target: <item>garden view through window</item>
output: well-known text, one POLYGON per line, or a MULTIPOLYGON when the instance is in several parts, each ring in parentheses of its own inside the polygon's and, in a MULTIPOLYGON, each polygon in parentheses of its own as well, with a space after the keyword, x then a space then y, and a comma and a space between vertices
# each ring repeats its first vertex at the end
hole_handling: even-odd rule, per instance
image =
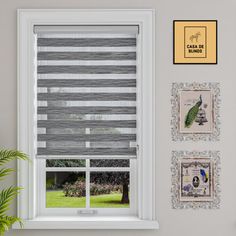
POLYGON ((129 194, 130 174, 129 170, 130 166, 130 160, 61 160, 46 160, 46 208, 88 208, 88 204, 92 208, 128 208, 130 201, 129 194), (87 176, 91 181, 85 181, 87 176), (88 203, 86 206, 86 197, 88 199, 88 203), (62 171, 59 171, 61 167, 62 171), (73 171, 69 170, 73 168, 73 171))

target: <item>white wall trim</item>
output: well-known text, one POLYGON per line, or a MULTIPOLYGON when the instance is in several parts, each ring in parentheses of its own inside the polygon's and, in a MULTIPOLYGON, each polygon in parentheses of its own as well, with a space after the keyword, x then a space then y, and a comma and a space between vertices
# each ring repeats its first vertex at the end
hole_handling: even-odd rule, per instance
MULTIPOLYGON (((36 84, 34 79, 35 75, 34 36, 33 31, 34 25, 121 25, 138 25, 140 37, 138 52, 138 68, 137 91, 142 95, 137 102, 140 108, 138 112, 139 119, 138 124, 140 128, 141 134, 138 138, 139 147, 138 162, 138 220, 131 228, 135 225, 139 228, 138 224, 145 221, 146 228, 153 228, 152 221, 157 225, 155 211, 155 140, 155 36, 155 11, 152 9, 18 9, 18 70, 17 75, 18 91, 18 119, 17 123, 18 129, 18 149, 27 153, 32 159, 31 163, 18 161, 18 185, 23 187, 24 189, 18 198, 18 216, 26 220, 25 228, 33 227, 37 214, 36 173, 36 160, 34 159, 36 147, 35 144, 35 113, 35 94, 36 84)), ((47 222, 39 221, 46 228, 55 227, 50 225, 51 221, 47 222)), ((101 224, 105 227, 116 228, 113 221, 111 224, 101 224)), ((129 222, 124 221, 121 225, 125 228, 129 227, 129 222)), ((94 222, 93 227, 97 228, 101 227, 99 223, 94 222)), ((73 222, 68 222, 68 228, 73 228, 73 222)), ((76 221, 77 228, 81 228, 79 223, 76 221)), ((61 223, 57 223, 57 228, 60 228, 61 223)))
MULTIPOLYGON (((159 225, 157 221, 143 220, 133 217, 121 217, 112 219, 110 216, 108 220, 108 218, 102 217, 91 220, 91 216, 83 219, 72 217, 62 217, 64 218, 56 217, 40 217, 33 220, 28 220, 24 222, 24 229, 159 229, 159 225)), ((20 229, 20 226, 18 224, 14 224, 14 229, 20 229)))

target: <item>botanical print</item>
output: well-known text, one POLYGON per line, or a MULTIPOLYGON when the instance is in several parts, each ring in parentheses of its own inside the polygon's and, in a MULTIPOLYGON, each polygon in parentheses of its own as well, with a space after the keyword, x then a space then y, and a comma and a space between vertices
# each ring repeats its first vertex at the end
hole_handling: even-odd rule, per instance
POLYGON ((172 196, 172 209, 184 209, 191 208, 196 209, 200 208, 211 209, 218 209, 220 206, 220 185, 219 181, 220 175, 220 151, 172 151, 172 165, 171 169, 172 175, 172 186, 171 190, 172 196))
POLYGON ((219 111, 220 107, 220 92, 219 83, 215 82, 205 83, 173 83, 171 92, 172 98, 171 97, 172 111, 171 129, 172 137, 172 141, 184 141, 188 140, 199 141, 219 141, 220 135, 220 115, 219 111))
POLYGON ((179 123, 180 128, 180 132, 187 133, 208 133, 212 132, 212 100, 211 91, 207 90, 205 91, 192 90, 188 91, 181 91, 180 94, 180 120, 179 118, 180 124, 179 123))
POLYGON ((212 167, 211 160, 208 158, 183 158, 180 162, 181 183, 180 186, 180 201, 191 201, 189 200, 198 201, 207 201, 211 199, 212 197, 212 167))

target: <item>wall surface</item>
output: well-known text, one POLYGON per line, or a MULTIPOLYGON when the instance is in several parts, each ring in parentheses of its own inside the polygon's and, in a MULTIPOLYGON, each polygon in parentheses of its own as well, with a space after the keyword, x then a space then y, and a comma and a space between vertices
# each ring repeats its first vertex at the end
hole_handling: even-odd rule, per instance
MULTIPOLYGON (((78 235, 89 236, 109 235, 138 236, 185 236, 189 235, 194 236, 204 235, 215 236, 236 236, 236 187, 234 177, 236 163, 235 152, 235 139, 236 127, 234 123, 236 112, 236 95, 235 91, 236 81, 235 69, 236 65, 235 55, 236 51, 236 1, 232 0, 128 0, 11 0, 1 0, 0 13, 0 28, 1 32, 0 41, 0 112, 0 146, 10 148, 16 147, 16 69, 16 9, 21 8, 153 8, 157 10, 156 21, 156 94, 157 118, 156 122, 157 142, 157 164, 156 168, 157 176, 156 184, 157 190, 157 213, 160 226, 160 230, 80 230, 62 230, 58 231, 42 230, 17 230, 11 231, 6 235, 13 236, 48 236, 52 234, 59 236, 65 235, 72 236, 78 235), (195 81, 215 81, 221 83, 221 141, 216 143, 194 142, 175 143, 171 141, 170 128, 171 109, 170 98, 171 82, 192 82, 195 81), (171 150, 220 150, 222 162, 221 181, 222 188, 221 197, 221 210, 172 210, 170 199, 171 177, 170 169, 171 159, 171 150), (172 65, 172 22, 178 19, 218 19, 219 41, 218 65, 172 65)), ((0 187, 16 183, 16 176, 9 177, 0 187)), ((16 214, 16 203, 11 212, 16 214)), ((11 167, 16 167, 16 163, 12 163, 11 167)))

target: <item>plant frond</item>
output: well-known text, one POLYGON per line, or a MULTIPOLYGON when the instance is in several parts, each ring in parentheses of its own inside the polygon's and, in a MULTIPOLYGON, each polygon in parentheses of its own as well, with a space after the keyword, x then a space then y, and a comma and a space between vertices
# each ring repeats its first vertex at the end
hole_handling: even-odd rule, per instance
POLYGON ((14 172, 14 169, 10 168, 4 168, 0 169, 0 180, 1 180, 6 176, 10 174, 12 172, 14 172))
POLYGON ((20 151, 15 150, 1 149, 0 150, 0 166, 12 160, 16 159, 29 160, 29 159, 28 155, 20 151))
POLYGON ((8 231, 13 224, 17 222, 19 223, 21 228, 23 228, 23 224, 22 220, 18 217, 12 216, 6 216, 4 217, 0 217, 0 235, 4 235, 5 231, 8 231))
POLYGON ((10 209, 9 208, 11 202, 16 196, 19 192, 20 189, 21 191, 21 188, 12 186, 6 189, 2 189, 4 190, 0 191, 0 218, 5 217, 6 215, 6 211, 10 209))

